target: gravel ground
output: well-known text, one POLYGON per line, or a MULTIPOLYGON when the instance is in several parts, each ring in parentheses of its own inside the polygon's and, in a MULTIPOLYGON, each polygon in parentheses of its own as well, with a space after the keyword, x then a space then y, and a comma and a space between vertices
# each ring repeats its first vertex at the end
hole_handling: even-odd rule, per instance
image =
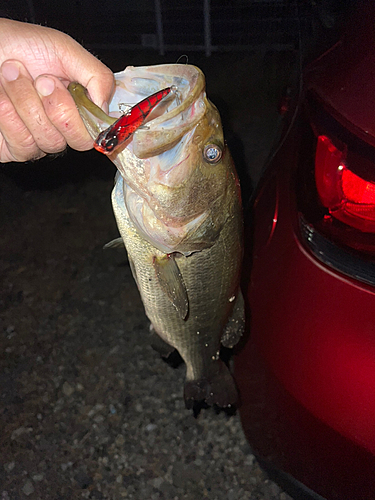
POLYGON ((268 480, 257 464, 244 438, 238 416, 228 416, 205 409, 196 419, 184 407, 182 395, 184 367, 173 369, 161 360, 149 344, 148 324, 123 249, 102 250, 103 243, 117 236, 110 204, 111 181, 93 180, 67 185, 51 191, 25 192, 3 179, 2 212, 8 216, 0 236, 2 285, 1 296, 1 379, 0 436, 1 458, 0 480, 2 500, 23 498, 58 499, 88 498, 97 499, 196 499, 200 498, 238 500, 247 499, 288 499, 277 486, 268 480))
MULTIPOLYGON (((14 167, 12 171, 15 182, 7 176, 1 177, 0 288, 0 448, 0 500, 36 499, 47 500, 88 498, 95 499, 180 500, 184 499, 241 500, 289 500, 289 496, 267 478, 258 465, 244 437, 238 415, 228 416, 210 409, 202 411, 197 418, 185 409, 182 394, 185 367, 170 368, 149 345, 148 323, 123 249, 102 250, 103 244, 118 236, 110 202, 114 171, 108 160, 93 152, 82 154, 70 152, 64 158, 14 167), (62 171, 67 172, 67 180, 58 180, 62 171)), ((238 132, 245 130, 249 123, 247 119, 232 129, 238 132)))

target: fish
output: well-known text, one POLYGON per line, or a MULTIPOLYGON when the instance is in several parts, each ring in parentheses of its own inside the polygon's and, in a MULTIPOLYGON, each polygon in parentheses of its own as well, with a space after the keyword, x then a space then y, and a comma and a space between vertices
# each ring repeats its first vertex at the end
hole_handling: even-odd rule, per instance
MULTIPOLYGON (((123 143, 108 155, 118 169, 112 196, 112 204, 119 232, 126 249, 133 276, 138 287, 151 328, 163 341, 160 351, 164 356, 176 349, 186 365, 184 396, 186 408, 193 409, 199 404, 227 408, 238 404, 237 388, 228 366, 220 358, 221 346, 234 348, 244 332, 244 302, 240 287, 240 280, 243 251, 243 220, 239 180, 228 148, 225 142, 219 112, 206 96, 205 76, 197 66, 181 64, 165 64, 153 66, 129 67, 115 75, 116 89, 107 115, 90 100, 85 88, 74 82, 68 87, 84 122, 93 139, 116 122, 125 103, 133 107, 148 97, 167 88, 175 88, 174 92, 163 98, 123 143)), ((116 239, 113 246, 118 246, 120 240, 116 239)))

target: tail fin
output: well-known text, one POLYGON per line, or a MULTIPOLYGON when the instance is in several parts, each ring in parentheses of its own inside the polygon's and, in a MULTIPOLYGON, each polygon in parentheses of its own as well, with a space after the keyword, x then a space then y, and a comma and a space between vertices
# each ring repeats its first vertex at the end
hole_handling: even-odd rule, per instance
POLYGON ((185 382, 184 393, 185 405, 187 409, 192 409, 195 403, 204 402, 209 406, 216 405, 221 408, 225 408, 233 406, 238 402, 238 392, 234 380, 227 367, 220 359, 215 364, 215 370, 209 376, 196 380, 189 380, 185 382))

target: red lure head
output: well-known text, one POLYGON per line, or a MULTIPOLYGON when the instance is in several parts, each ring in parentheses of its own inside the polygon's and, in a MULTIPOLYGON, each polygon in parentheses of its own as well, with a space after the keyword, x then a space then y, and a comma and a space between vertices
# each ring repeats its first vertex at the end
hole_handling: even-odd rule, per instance
POLYGON ((116 127, 114 130, 113 125, 107 129, 102 131, 97 138, 94 143, 94 148, 98 151, 105 154, 110 154, 116 147, 118 144, 117 131, 116 127))

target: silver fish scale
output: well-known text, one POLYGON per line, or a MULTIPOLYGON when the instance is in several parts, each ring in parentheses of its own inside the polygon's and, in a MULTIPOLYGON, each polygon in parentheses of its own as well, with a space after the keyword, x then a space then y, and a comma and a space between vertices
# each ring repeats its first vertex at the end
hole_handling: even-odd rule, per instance
POLYGON ((182 256, 176 259, 188 292, 189 302, 189 312, 186 321, 182 319, 160 286, 152 263, 154 256, 161 257, 165 255, 141 237, 131 221, 124 203, 123 192, 123 180, 119 176, 112 195, 113 207, 118 227, 125 244, 135 277, 148 317, 152 323, 156 332, 169 344, 178 350, 187 365, 186 381, 203 379, 218 370, 216 366, 221 337, 233 305, 232 297, 237 293, 240 264, 242 227, 239 216, 229 217, 217 240, 212 247, 195 253, 188 257, 182 256))

